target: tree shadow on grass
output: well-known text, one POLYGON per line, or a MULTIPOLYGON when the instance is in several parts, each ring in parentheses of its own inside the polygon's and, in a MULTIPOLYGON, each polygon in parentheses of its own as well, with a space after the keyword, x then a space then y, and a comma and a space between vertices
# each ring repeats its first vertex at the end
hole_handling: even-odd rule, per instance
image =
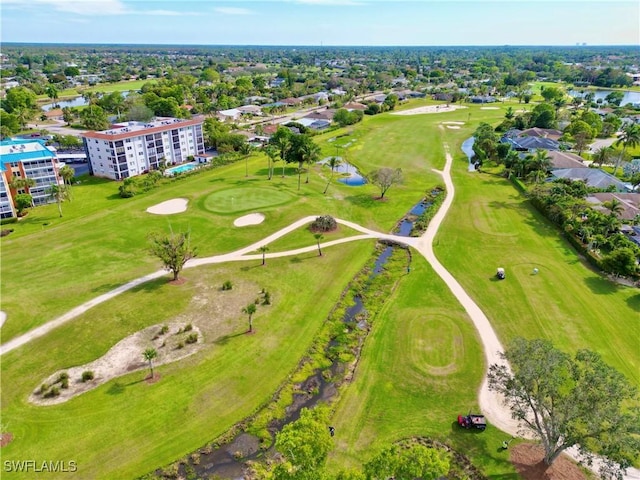
POLYGON ((594 276, 590 276, 585 279, 585 283, 592 292, 596 294, 613 294, 618 291, 618 287, 606 278, 594 276))
POLYGON ((127 387, 143 382, 144 378, 139 380, 133 381, 125 384, 120 382, 116 382, 110 386, 106 393, 110 395, 118 395, 124 393, 127 387))
POLYGON ((243 336, 248 332, 240 332, 241 333, 223 335, 212 342, 215 344, 218 345, 226 345, 232 339, 236 337, 243 336))
POLYGON ((640 312, 640 294, 636 295, 628 298, 626 301, 629 307, 636 311, 640 312))
POLYGON ((164 276, 159 278, 145 282, 131 289, 132 293, 144 292, 151 293, 157 291, 157 290, 170 282, 170 278, 164 276))
POLYGON ((345 200, 357 206, 368 208, 377 207, 381 205, 380 201, 377 197, 370 194, 361 194, 345 197, 345 200))

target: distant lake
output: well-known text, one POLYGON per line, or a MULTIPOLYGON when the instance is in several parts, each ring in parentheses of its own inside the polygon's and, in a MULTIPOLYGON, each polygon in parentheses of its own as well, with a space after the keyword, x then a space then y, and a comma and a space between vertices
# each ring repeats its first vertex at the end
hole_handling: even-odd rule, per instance
MULTIPOLYGON (((69 100, 58 101, 54 103, 50 103, 44 104, 41 107, 45 112, 55 108, 75 107, 84 106, 88 104, 86 100, 85 100, 81 95, 69 100)), ((125 98, 129 93, 129 91, 122 91, 121 93, 125 98)))
MULTIPOLYGON (((583 94, 580 90, 571 90, 567 93, 573 97, 584 97, 588 93, 594 93, 594 101, 601 99, 605 102, 605 98, 613 91, 609 90, 597 90, 593 91, 585 90, 583 94)), ((621 104, 621 105, 634 104, 640 104, 640 92, 632 91, 625 91, 621 104)))

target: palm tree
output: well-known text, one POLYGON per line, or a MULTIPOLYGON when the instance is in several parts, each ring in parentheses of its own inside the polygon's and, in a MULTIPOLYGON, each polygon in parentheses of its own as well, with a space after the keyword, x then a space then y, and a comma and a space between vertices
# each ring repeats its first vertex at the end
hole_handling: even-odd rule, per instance
POLYGON ((147 362, 148 360, 150 371, 150 376, 152 380, 154 378, 153 361, 158 355, 157 351, 153 348, 148 348, 142 353, 143 357, 147 362))
POLYGON ((326 194, 328 190, 330 184, 333 178, 334 172, 336 168, 340 165, 342 161, 339 157, 332 157, 328 160, 327 164, 331 167, 331 175, 323 192, 323 194, 326 194))
POLYGON ((616 198, 613 198, 609 201, 603 202, 603 206, 609 210, 609 215, 612 216, 617 217, 624 211, 624 207, 621 201, 616 198))
POLYGON ((19 177, 15 176, 17 177, 13 177, 9 184, 9 187, 18 191, 23 189, 27 194, 30 187, 35 187, 36 183, 34 179, 26 177, 19 177))
POLYGON ((246 307, 242 308, 242 313, 244 313, 248 315, 249 325, 249 332, 252 332, 252 317, 255 313, 257 309, 255 303, 251 303, 246 306, 246 307))
POLYGON ((246 168, 245 177, 248 177, 248 159, 251 154, 253 150, 253 146, 251 145, 248 142, 242 143, 239 148, 239 152, 244 156, 245 160, 245 166, 246 168))
POLYGON ((264 266, 266 262, 266 254, 269 250, 269 247, 266 245, 264 245, 260 247, 259 246, 258 250, 261 254, 262 252, 262 265, 264 266))
POLYGON ((63 166, 59 171, 60 176, 62 177, 65 184, 69 186, 71 185, 71 181, 75 175, 75 173, 74 169, 67 165, 63 166))
POLYGON ((314 236, 315 240, 316 238, 319 254, 319 256, 322 256, 322 250, 321 252, 320 242, 324 237, 325 236, 321 233, 315 233, 314 236))
POLYGON ((505 118, 508 119, 513 119, 515 115, 514 109, 510 106, 506 109, 505 116, 505 118))
POLYGON ((622 130, 620 135, 614 144, 617 146, 622 145, 623 147, 621 153, 618 157, 615 165, 613 175, 615 176, 618 168, 621 162, 625 155, 626 151, 628 147, 634 148, 640 144, 640 126, 634 123, 632 124, 627 124, 622 130))
POLYGON ((49 197, 57 202, 58 205, 59 215, 61 218, 63 216, 61 204, 65 201, 69 199, 69 193, 66 185, 56 185, 54 184, 48 189, 49 197))
POLYGON ((542 149, 537 149, 534 155, 530 155, 527 157, 529 161, 529 171, 537 170, 541 170, 547 172, 551 165, 551 159, 547 151, 542 149))
POLYGON ((614 150, 609 146, 605 146, 598 149, 592 156, 592 161, 600 166, 609 161, 614 150))
MULTIPOLYGON (((304 163, 310 165, 315 162, 318 158, 320 153, 320 148, 310 137, 300 146, 300 158, 298 168, 298 190, 300 190, 301 174, 302 167, 304 163)), ((306 182, 304 183, 309 183, 309 167, 307 170, 306 182)))
POLYGON ((268 158, 268 179, 271 180, 273 175, 273 164, 277 161, 279 153, 277 148, 273 145, 267 145, 264 150, 268 158))
POLYGON ((532 170, 527 176, 530 180, 531 181, 537 184, 540 183, 546 178, 547 174, 545 170, 532 170))

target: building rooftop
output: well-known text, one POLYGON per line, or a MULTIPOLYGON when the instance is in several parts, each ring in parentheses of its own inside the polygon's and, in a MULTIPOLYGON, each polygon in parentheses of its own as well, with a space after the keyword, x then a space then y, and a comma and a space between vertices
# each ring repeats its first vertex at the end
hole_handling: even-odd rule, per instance
POLYGON ((148 134, 157 133, 171 129, 200 124, 203 122, 203 117, 195 117, 191 119, 163 118, 148 122, 127 122, 123 124, 113 125, 111 129, 100 131, 91 131, 85 132, 82 136, 88 138, 93 138, 105 140, 120 140, 126 138, 135 137, 141 134, 148 134))
POLYGON ((23 139, 12 139, 8 140, 4 140, 0 142, 0 157, 2 166, 7 163, 17 162, 34 159, 47 158, 55 158, 55 152, 46 147, 44 140, 35 139, 31 140, 23 139))

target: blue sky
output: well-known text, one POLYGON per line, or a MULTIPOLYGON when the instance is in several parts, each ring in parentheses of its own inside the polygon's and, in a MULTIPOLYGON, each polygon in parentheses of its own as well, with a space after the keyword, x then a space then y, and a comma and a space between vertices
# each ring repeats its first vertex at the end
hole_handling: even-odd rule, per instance
POLYGON ((571 45, 584 42, 590 45, 640 45, 640 5, 639 1, 577 0, 558 1, 548 0, 457 1, 453 0, 267 0, 255 1, 233 0, 0 0, 0 41, 5 42, 159 44, 252 45, 571 45))

